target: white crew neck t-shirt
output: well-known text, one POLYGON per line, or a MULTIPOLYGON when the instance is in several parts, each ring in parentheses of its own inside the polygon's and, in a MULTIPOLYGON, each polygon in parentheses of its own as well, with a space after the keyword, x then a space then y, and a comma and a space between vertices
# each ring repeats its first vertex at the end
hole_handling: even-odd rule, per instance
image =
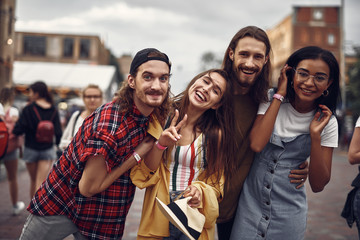
MULTIPOLYGON (((307 134, 311 131, 308 129, 316 111, 312 111, 307 113, 300 113, 294 109, 292 105, 288 102, 282 102, 275 123, 273 132, 277 135, 281 137, 295 137, 302 134, 307 134)), ((328 123, 325 127, 321 134, 321 145, 328 147, 338 147, 338 124, 336 119, 334 115, 332 115, 328 123)), ((267 110, 271 102, 267 102, 259 105, 258 115, 263 115, 267 110)))

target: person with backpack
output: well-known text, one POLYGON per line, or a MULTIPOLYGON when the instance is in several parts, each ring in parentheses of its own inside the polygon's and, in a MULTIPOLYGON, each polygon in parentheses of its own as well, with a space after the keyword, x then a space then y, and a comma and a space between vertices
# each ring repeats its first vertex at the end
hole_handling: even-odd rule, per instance
POLYGON ((23 160, 26 162, 26 166, 30 176, 30 198, 32 198, 36 190, 46 178, 52 165, 53 161, 56 158, 54 144, 54 137, 56 145, 59 144, 62 134, 62 130, 58 112, 54 105, 52 97, 46 84, 40 80, 30 85, 29 90, 29 95, 30 103, 24 107, 19 119, 14 128, 13 133, 17 135, 25 134, 25 144, 23 160))
POLYGON ((75 135, 77 131, 82 124, 85 118, 95 111, 96 109, 102 105, 103 101, 103 93, 99 86, 94 84, 90 84, 85 88, 83 89, 82 94, 82 98, 84 103, 85 109, 82 111, 76 111, 72 114, 68 123, 63 133, 59 146, 60 150, 63 151, 70 143, 72 139, 75 135))
POLYGON ((1 159, 5 166, 6 170, 9 187, 9 192, 12 205, 12 209, 13 215, 18 215, 25 207, 24 202, 18 200, 18 183, 17 179, 18 161, 19 154, 22 143, 21 138, 11 133, 14 127, 14 126, 19 117, 19 112, 17 108, 13 107, 13 103, 15 95, 13 88, 9 87, 5 87, 1 89, 0 96, 0 104, 2 111, 0 111, 0 116, 3 121, 8 132, 8 138, 6 143, 1 143, 2 147, 8 146, 4 150, 4 155, 1 159))

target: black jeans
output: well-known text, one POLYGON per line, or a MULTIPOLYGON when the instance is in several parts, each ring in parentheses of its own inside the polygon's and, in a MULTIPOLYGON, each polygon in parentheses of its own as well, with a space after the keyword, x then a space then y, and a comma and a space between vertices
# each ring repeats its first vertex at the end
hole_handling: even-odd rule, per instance
POLYGON ((230 221, 222 223, 217 223, 217 226, 218 240, 229 240, 230 238, 232 228, 234 220, 235 219, 231 219, 230 221))

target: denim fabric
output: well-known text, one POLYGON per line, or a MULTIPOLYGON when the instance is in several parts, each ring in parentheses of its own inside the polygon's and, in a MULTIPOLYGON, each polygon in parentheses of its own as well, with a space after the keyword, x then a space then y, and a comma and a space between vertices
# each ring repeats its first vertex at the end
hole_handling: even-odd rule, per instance
POLYGON ((358 235, 360 240, 360 189, 359 187, 355 195, 353 204, 354 216, 358 230, 358 235))
POLYGON ((6 155, 0 160, 4 162, 8 161, 17 160, 19 157, 19 149, 15 149, 15 150, 6 154, 6 155))
POLYGON ((56 159, 56 155, 55 150, 53 147, 48 149, 42 150, 37 150, 26 147, 24 149, 23 160, 28 163, 35 162, 42 160, 54 160, 56 159))
POLYGON ((27 219, 25 223, 23 228, 22 233, 19 239, 22 240, 46 239, 47 240, 61 240, 68 236, 72 234, 76 240, 83 240, 87 239, 85 236, 81 235, 78 229, 74 223, 69 219, 65 216, 61 215, 53 216, 39 216, 30 214, 27 219))
POLYGON ((282 138, 273 134, 263 151, 256 155, 252 166, 243 188, 239 201, 230 239, 236 240, 243 239, 286 239, 299 240, 304 239, 306 227, 307 205, 305 187, 296 190, 297 184, 290 183, 289 175, 291 170, 298 169, 299 165, 309 157, 311 148, 311 139, 309 134, 305 134, 292 138, 282 138))

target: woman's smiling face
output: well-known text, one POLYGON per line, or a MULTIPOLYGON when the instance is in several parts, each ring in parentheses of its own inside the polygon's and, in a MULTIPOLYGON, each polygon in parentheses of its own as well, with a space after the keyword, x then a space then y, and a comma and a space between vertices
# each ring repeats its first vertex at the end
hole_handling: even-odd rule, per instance
POLYGON ((216 72, 211 72, 197 79, 194 83, 189 89, 189 96, 190 104, 195 107, 205 110, 212 108, 215 109, 218 107, 218 103, 221 101, 222 97, 226 90, 226 81, 223 76, 216 72))
POLYGON ((293 79, 293 87, 296 95, 295 98, 295 106, 309 106, 314 104, 316 99, 320 97, 323 93, 331 84, 331 80, 329 79, 330 73, 329 67, 326 62, 320 59, 308 59, 300 61, 296 68, 295 75, 293 79), (321 77, 325 78, 325 81, 319 82, 313 79, 317 77, 321 77))

